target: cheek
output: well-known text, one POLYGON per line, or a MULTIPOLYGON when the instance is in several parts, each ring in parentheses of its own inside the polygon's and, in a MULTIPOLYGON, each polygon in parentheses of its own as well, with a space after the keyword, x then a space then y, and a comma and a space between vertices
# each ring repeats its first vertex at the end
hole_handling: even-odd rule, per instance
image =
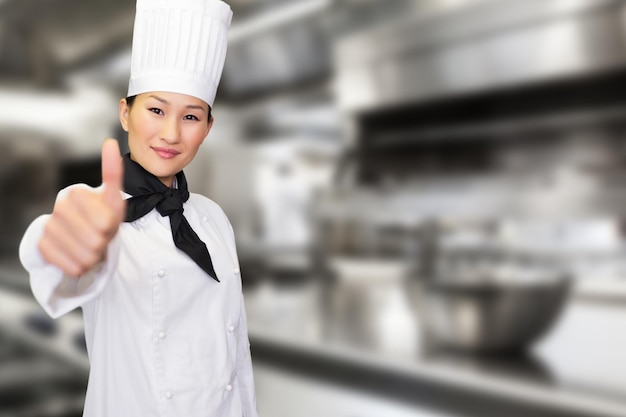
POLYGON ((187 151, 195 153, 203 142, 206 136, 206 129, 190 129, 187 136, 187 151))
POLYGON ((129 124, 129 142, 140 142, 144 140, 147 140, 153 135, 154 127, 150 128, 153 124, 149 123, 145 120, 141 120, 141 118, 136 117, 131 120, 129 124))

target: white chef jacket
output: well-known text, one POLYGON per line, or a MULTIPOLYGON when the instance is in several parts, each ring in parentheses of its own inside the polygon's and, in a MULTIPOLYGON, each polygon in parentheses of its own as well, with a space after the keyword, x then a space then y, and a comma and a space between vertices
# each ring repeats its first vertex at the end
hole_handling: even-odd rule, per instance
MULTIPOLYGON (((168 217, 162 217, 155 209, 135 222, 122 224, 107 250, 106 260, 78 279, 65 276, 60 269, 45 262, 38 249, 38 243, 49 215, 39 216, 28 228, 20 245, 20 260, 30 274, 31 287, 35 297, 49 315, 55 318, 82 306, 87 348, 91 367, 84 410, 84 417, 201 417, 258 417, 240 275, 232 227, 220 207, 206 197, 192 193, 184 208, 184 216, 207 247, 220 283, 211 278, 184 253, 175 247, 168 217)), ((75 185, 58 193, 60 199, 73 187, 86 185, 75 185)))

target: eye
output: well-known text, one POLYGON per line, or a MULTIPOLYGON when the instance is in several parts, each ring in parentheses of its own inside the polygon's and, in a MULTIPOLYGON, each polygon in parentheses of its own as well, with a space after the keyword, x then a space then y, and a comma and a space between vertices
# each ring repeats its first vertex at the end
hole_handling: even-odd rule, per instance
POLYGON ((185 121, 186 120, 190 120, 199 121, 199 118, 196 116, 192 114, 191 114, 184 116, 185 121))
POLYGON ((161 109, 157 108, 149 108, 149 112, 150 111, 158 115, 163 115, 163 111, 161 109))

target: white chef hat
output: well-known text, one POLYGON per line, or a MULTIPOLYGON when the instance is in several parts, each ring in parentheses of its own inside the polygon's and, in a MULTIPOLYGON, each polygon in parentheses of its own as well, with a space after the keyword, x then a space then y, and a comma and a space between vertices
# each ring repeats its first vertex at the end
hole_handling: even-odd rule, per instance
POLYGON ((128 96, 154 91, 162 91, 186 94, 200 98, 212 107, 224 64, 227 46, 227 34, 233 13, 227 4, 219 0, 137 0, 132 49, 131 74, 129 83, 128 96))

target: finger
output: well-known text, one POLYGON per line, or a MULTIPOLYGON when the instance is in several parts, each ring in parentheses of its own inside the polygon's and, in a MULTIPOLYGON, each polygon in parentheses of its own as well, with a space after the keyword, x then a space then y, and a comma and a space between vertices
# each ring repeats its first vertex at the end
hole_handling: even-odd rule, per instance
MULTIPOLYGON (((55 236, 59 236, 59 240, 69 249, 84 259, 91 253, 98 255, 104 251, 109 239, 108 234, 112 234, 117 225, 109 226, 102 224, 95 224, 82 207, 82 202, 76 203, 72 201, 59 203, 59 208, 54 212, 53 216, 50 220, 46 231, 55 236)), ((96 196, 90 196, 92 200, 97 202, 99 206, 104 206, 101 200, 96 196)), ((103 208, 100 211, 110 216, 110 210, 103 208)), ((98 210, 88 210, 90 215, 98 210)), ((102 222, 102 216, 96 218, 102 222)))
POLYGON ((112 239, 122 219, 118 213, 103 200, 102 196, 98 194, 94 194, 87 190, 75 189, 69 194, 67 204, 69 207, 63 211, 59 210, 59 214, 69 226, 83 236, 90 236, 94 237, 105 236, 112 239), (82 234, 83 230, 89 230, 94 233, 89 234, 82 234))
POLYGON ((84 272, 82 267, 50 238, 46 234, 39 240, 39 250, 43 258, 50 264, 54 265, 62 270, 67 276, 78 277, 84 272))
MULTIPOLYGON (((91 240, 89 234, 94 232, 85 230, 82 235, 69 231, 65 224, 52 218, 47 224, 45 236, 50 245, 54 247, 58 257, 63 256, 66 262, 70 262, 83 270, 88 270, 99 262, 104 257, 104 245, 94 249, 87 246, 85 242, 91 240)), ((99 239, 104 242, 104 237, 99 239)))
POLYGON ((104 192, 104 202, 116 211, 120 210, 122 199, 120 192, 123 187, 123 166, 118 143, 115 139, 105 139, 102 146, 102 179, 105 187, 104 192))

